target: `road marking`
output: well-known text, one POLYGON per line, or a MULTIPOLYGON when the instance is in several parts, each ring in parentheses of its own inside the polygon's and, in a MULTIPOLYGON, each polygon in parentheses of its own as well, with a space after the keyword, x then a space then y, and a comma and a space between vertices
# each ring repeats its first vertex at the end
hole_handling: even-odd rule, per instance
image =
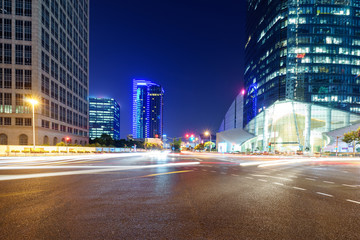
POLYGON ((284 186, 284 184, 276 182, 274 182, 274 184, 282 186, 284 186))
POLYGON ((153 174, 142 176, 143 177, 150 177, 164 175, 172 174, 183 173, 187 172, 191 172, 194 170, 182 170, 184 171, 179 171, 167 172, 163 173, 153 174))
POLYGON ((360 204, 360 202, 359 201, 355 201, 350 199, 347 199, 346 201, 358 204, 360 204))
POLYGON ((333 195, 328 194, 320 192, 316 192, 317 194, 329 197, 333 197, 333 195))
POLYGON ((296 176, 288 176, 291 178, 299 178, 296 176))
POLYGON ((238 176, 240 175, 234 174, 230 174, 233 176, 238 176))
POLYGON ((212 170, 211 172, 217 172, 213 170, 212 170))
POLYGON ((291 179, 282 177, 272 176, 267 175, 255 174, 251 174, 251 176, 258 177, 265 177, 277 179, 288 181, 294 181, 291 179))
POLYGON ((221 174, 226 175, 228 173, 221 172, 221 174))
POLYGON ((246 177, 244 178, 251 179, 255 179, 251 177, 246 177))
POLYGON ((315 179, 311 178, 304 178, 311 181, 317 181, 315 179))
POLYGON ((343 184, 341 185, 348 187, 357 188, 357 185, 353 185, 343 184))
POLYGON ((307 189, 297 187, 293 187, 293 189, 302 190, 300 191, 305 191, 307 189))
POLYGON ((328 181, 322 181, 325 182, 323 183, 334 184, 334 182, 328 181))
POLYGON ((258 181, 265 182, 269 182, 266 180, 262 179, 258 179, 258 181))

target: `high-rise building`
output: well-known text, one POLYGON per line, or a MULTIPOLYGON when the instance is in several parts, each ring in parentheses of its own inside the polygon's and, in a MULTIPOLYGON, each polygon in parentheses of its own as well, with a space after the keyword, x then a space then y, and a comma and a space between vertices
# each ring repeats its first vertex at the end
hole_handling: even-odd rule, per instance
POLYGON ((138 80, 134 79, 133 82, 133 138, 158 138, 162 136, 163 130, 163 98, 164 92, 163 88, 159 85, 150 81, 146 80, 138 80))
POLYGON ((120 140, 120 107, 116 100, 112 98, 89 98, 89 122, 90 138, 93 139, 101 137, 102 134, 107 134, 111 136, 115 140, 120 140))
POLYGON ((36 144, 47 144, 54 145, 68 137, 71 143, 84 144, 88 143, 88 81, 89 37, 89 0, 0 0, 0 121, 0 144, 15 144, 28 145, 33 144, 32 121, 32 108, 26 100, 30 98, 37 99, 38 103, 35 107, 36 144))
POLYGON ((247 40, 245 48, 245 75, 244 79, 246 90, 244 101, 243 128, 255 136, 242 144, 242 149, 249 149, 263 151, 286 151, 290 150, 319 151, 336 140, 331 137, 331 132, 341 128, 345 129, 360 120, 360 84, 360 0, 247 0, 247 21, 246 28, 247 40))

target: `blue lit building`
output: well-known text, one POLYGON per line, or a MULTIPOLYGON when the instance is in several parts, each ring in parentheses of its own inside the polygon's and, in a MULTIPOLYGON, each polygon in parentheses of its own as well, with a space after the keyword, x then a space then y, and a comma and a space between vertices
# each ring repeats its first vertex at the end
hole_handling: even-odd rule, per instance
POLYGON ((146 80, 140 80, 134 79, 133 82, 133 130, 132 130, 134 138, 157 138, 162 136, 163 130, 163 100, 164 92, 163 88, 159 85, 150 81, 146 80))
POLYGON ((247 0, 247 22, 246 27, 247 41, 245 47, 245 66, 244 81, 246 92, 244 99, 243 128, 249 133, 255 136, 242 144, 243 148, 262 151, 295 151, 299 150, 320 151, 333 142, 332 132, 338 129, 346 129, 360 121, 360 47, 360 0, 247 0))
POLYGON ((91 98, 89 99, 90 131, 90 138, 93 139, 101 137, 102 134, 107 134, 111 136, 115 140, 120 140, 120 107, 118 103, 112 98, 91 98))

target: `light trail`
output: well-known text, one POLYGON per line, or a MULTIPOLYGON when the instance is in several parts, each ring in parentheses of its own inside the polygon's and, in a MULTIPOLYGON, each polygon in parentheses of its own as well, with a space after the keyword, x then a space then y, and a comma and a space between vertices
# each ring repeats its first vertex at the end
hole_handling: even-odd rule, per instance
POLYGON ((71 175, 92 174, 105 172, 118 171, 130 170, 141 169, 147 169, 165 167, 174 167, 181 166, 196 165, 200 162, 188 162, 186 163, 176 163, 162 164, 142 166, 84 166, 49 166, 33 167, 29 167, 15 168, 17 169, 58 169, 83 168, 87 168, 92 170, 81 170, 61 172, 49 173, 28 174, 10 175, 0 175, 0 181, 11 180, 25 179, 36 178, 46 177, 63 176, 71 175))

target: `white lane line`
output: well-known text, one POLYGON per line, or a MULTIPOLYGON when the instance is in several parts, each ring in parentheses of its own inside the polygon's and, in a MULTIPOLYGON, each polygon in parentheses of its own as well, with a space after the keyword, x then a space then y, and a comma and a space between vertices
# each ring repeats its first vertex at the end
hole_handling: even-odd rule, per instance
POLYGON ((258 177, 262 177, 271 178, 283 180, 288 181, 293 181, 292 179, 281 177, 273 176, 258 174, 250 174, 251 176, 258 177))
POLYGON ((355 201, 350 199, 346 199, 346 201, 358 204, 360 204, 360 202, 359 201, 355 201))
POLYGON ((262 179, 258 179, 258 181, 265 182, 269 182, 266 180, 262 179))
POLYGON ((323 181, 324 183, 333 184, 335 183, 331 181, 323 181))
POLYGON ((291 178, 299 178, 296 176, 288 176, 291 178))
POLYGON ((316 192, 317 194, 329 197, 333 197, 333 195, 328 194, 320 192, 316 192))
POLYGON ((292 187, 293 189, 302 190, 300 191, 305 191, 307 189, 296 187, 292 187))
POLYGON ((357 185, 354 185, 342 184, 342 186, 350 187, 355 188, 357 188, 357 185))
POLYGON ((284 184, 276 182, 274 182, 274 184, 282 186, 284 186, 284 184))
POLYGON ((226 175, 228 173, 221 172, 221 174, 226 175))
POLYGON ((215 171, 211 170, 213 171, 210 172, 217 172, 215 171))
POLYGON ((317 181, 315 179, 311 178, 305 178, 306 180, 315 181, 317 181))
POLYGON ((251 179, 255 179, 251 177, 246 177, 244 178, 251 179))
POLYGON ((196 158, 193 160, 203 161, 203 160, 196 158))
POLYGON ((233 176, 238 176, 240 175, 234 174, 230 174, 233 176))
POLYGON ((202 171, 206 171, 208 170, 202 169, 202 171))

